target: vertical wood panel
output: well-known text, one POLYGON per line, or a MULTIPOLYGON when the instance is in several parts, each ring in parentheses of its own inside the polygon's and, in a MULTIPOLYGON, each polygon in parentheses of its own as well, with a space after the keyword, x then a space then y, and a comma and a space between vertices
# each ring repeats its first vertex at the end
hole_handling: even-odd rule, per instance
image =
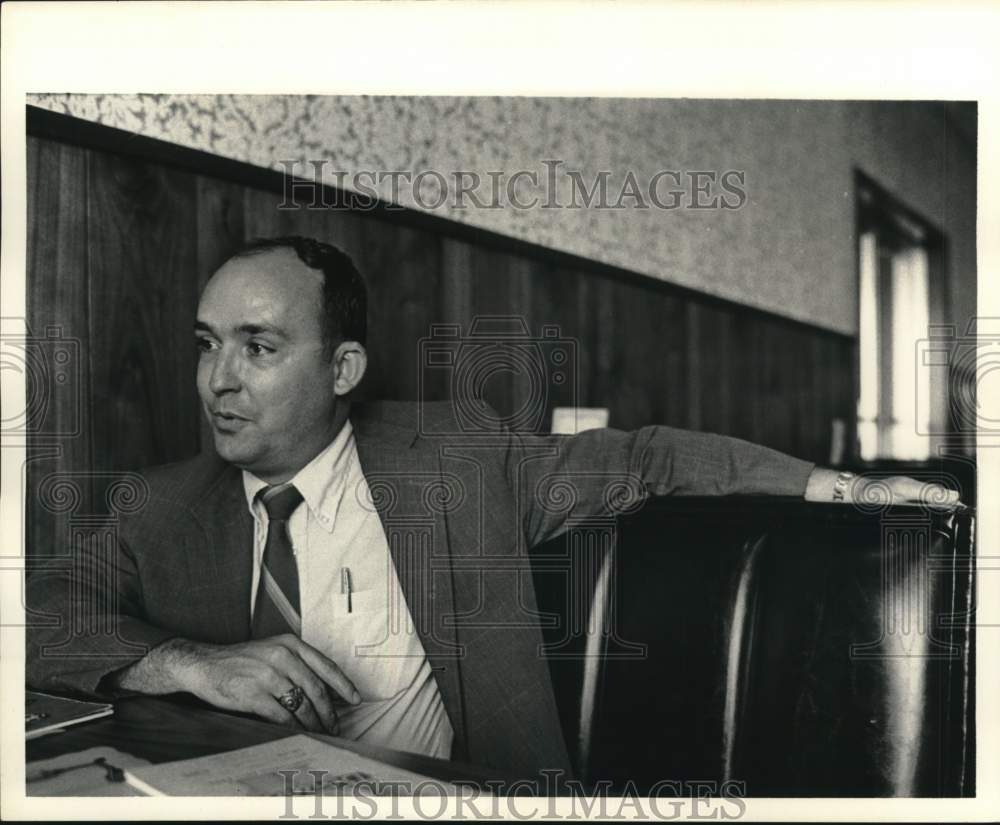
POLYGON ((684 307, 685 315, 685 361, 684 390, 683 394, 686 398, 687 404, 684 427, 697 430, 703 428, 701 383, 704 370, 701 345, 701 329, 703 314, 701 305, 696 302, 687 302, 684 307))
POLYGON ((698 340, 699 359, 702 367, 698 375, 692 377, 693 383, 687 388, 687 392, 698 393, 701 398, 700 409, 702 420, 702 427, 705 431, 736 436, 737 428, 733 413, 734 377, 736 366, 731 359, 733 328, 733 317, 729 311, 715 306, 703 306, 699 312, 700 318, 698 340))
POLYGON ((365 213, 326 208, 307 208, 279 209, 283 197, 277 193, 243 187, 243 233, 246 240, 287 235, 302 235, 336 245, 357 261, 364 252, 364 226, 375 218, 365 213))
POLYGON ((558 279, 563 287, 572 291, 575 323, 572 333, 572 338, 575 346, 577 363, 577 395, 581 406, 589 407, 596 406, 591 400, 595 395, 595 379, 600 355, 597 338, 592 333, 595 321, 593 307, 595 300, 593 281, 580 273, 569 274, 565 268, 556 266, 552 269, 554 277, 558 279))
POLYGON ((90 155, 88 204, 89 226, 87 245, 89 274, 90 340, 93 416, 91 429, 94 468, 115 469, 160 463, 197 452, 199 445, 199 413, 194 379, 196 359, 191 330, 197 299, 196 187, 193 175, 96 152, 90 155))
MULTIPOLYGON (((530 307, 525 304, 526 297, 521 294, 512 272, 515 263, 509 254, 487 248, 473 248, 472 269, 470 281, 471 321, 467 328, 463 327, 462 333, 471 343, 480 340, 496 340, 489 332, 497 327, 494 322, 484 326, 486 316, 508 316, 508 326, 528 322, 530 307)), ((509 371, 494 372, 488 380, 480 382, 473 380, 484 376, 482 370, 459 370, 455 375, 469 377, 468 381, 457 380, 454 386, 463 395, 478 394, 504 417, 512 416, 517 409, 515 403, 515 375, 509 371)), ((483 364, 483 356, 475 356, 476 363, 483 364)))
POLYGON ((471 291, 473 248, 468 242, 446 237, 441 239, 442 249, 440 290, 436 300, 440 309, 439 323, 459 324, 466 328, 471 322, 472 312, 472 302, 471 291))
MULTIPOLYGON (((51 512, 39 494, 41 485, 50 474, 87 471, 94 465, 90 429, 89 331, 87 292, 86 230, 87 154, 84 149, 29 137, 27 144, 27 330, 35 339, 22 351, 5 349, 4 358, 11 357, 15 369, 19 360, 37 357, 47 366, 44 372, 25 373, 29 405, 24 428, 38 435, 28 440, 26 475, 26 553, 33 555, 68 555, 69 511, 51 512), (60 350, 71 357, 64 371, 56 369, 55 358, 60 350), (66 378, 60 382, 56 376, 61 372, 66 378)), ((79 512, 92 512, 93 495, 90 484, 81 478, 76 483, 80 498, 79 512)), ((4 417, 9 420, 12 411, 4 410, 4 417)))
POLYGON ((539 393, 540 400, 538 412, 543 427, 547 429, 551 424, 554 407, 587 406, 584 372, 587 368, 586 321, 585 308, 576 297, 583 279, 579 272, 521 257, 519 291, 522 296, 518 302, 526 308, 525 319, 544 381, 539 393))
MULTIPOLYGON (((592 384, 588 402, 589 406, 610 406, 610 400, 618 388, 615 375, 617 330, 615 311, 615 297, 617 285, 609 279, 602 278, 596 279, 588 277, 592 304, 590 319, 589 333, 580 343, 581 348, 592 354, 593 359, 590 373, 592 384)), ((611 419, 611 427, 621 427, 620 423, 611 419)))
POLYGON ((244 188, 244 229, 247 239, 270 237, 289 233, 280 223, 281 213, 277 208, 279 201, 274 193, 248 188, 244 188))
MULTIPOLYGON (((467 334, 472 324, 474 314, 472 293, 473 289, 475 250, 472 244, 453 238, 441 237, 441 252, 440 277, 438 284, 438 293, 432 300, 436 309, 430 311, 427 318, 427 339, 431 338, 432 326, 456 326, 463 334, 467 334)), ((453 371, 430 367, 425 361, 424 352, 418 352, 417 359, 425 398, 443 400, 451 398, 452 377, 453 371)))
POLYGON ((553 286, 550 268, 540 261, 518 255, 509 257, 508 277, 511 283, 511 303, 526 333, 522 343, 515 343, 515 351, 525 359, 524 363, 533 364, 537 370, 525 373, 516 361, 510 363, 511 373, 509 407, 516 414, 515 426, 524 426, 530 429, 549 428, 553 406, 575 403, 572 368, 565 368, 574 359, 573 348, 565 338, 568 325, 572 330, 573 322, 561 312, 561 302, 554 301, 551 294, 553 286))
POLYGON ((197 216, 196 227, 197 255, 196 267, 199 294, 210 277, 246 239, 246 231, 244 209, 244 186, 204 176, 196 176, 196 204, 197 216))
POLYGON ((441 241, 436 235, 411 228, 392 225, 373 219, 363 223, 363 245, 356 261, 368 284, 369 320, 369 375, 364 389, 366 397, 417 399, 426 373, 419 361, 419 341, 428 335, 431 323, 437 323, 441 316, 438 303, 441 285, 441 241))
POLYGON ((762 339, 763 377, 763 389, 760 412, 760 426, 757 436, 762 443, 792 443, 795 439, 795 402, 797 398, 794 385, 794 351, 798 342, 797 331, 792 330, 787 334, 772 325, 764 328, 762 339))
POLYGON ((616 402, 615 427, 633 429, 653 422, 682 427, 685 416, 686 375, 682 367, 685 342, 683 309, 672 296, 658 295, 644 286, 629 285, 617 292, 617 319, 612 333, 619 353, 614 378, 620 389, 616 402))
POLYGON ((829 444, 832 418, 843 415, 843 408, 840 403, 831 380, 831 371, 838 368, 834 351, 825 341, 812 337, 803 347, 804 355, 802 362, 801 384, 804 397, 802 414, 803 422, 803 438, 796 447, 803 452, 812 451, 807 457, 817 461, 829 462, 829 444))
MULTIPOLYGON (((651 291, 646 300, 654 306, 660 303, 659 311, 655 312, 652 330, 659 340, 658 353, 663 359, 664 367, 660 384, 654 390, 660 396, 660 403, 655 407, 656 421, 670 426, 687 427, 688 411, 686 397, 689 392, 694 391, 696 387, 688 388, 689 373, 685 366, 690 355, 686 348, 687 343, 685 302, 673 296, 664 296, 666 300, 659 302, 656 293, 651 291)), ((619 334, 628 335, 628 325, 622 325, 619 334)))

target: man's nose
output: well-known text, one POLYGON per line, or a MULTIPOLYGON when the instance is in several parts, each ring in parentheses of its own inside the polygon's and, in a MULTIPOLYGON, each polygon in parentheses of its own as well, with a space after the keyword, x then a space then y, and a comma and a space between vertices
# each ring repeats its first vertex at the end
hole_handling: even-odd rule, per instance
POLYGON ((241 384, 238 367, 235 361, 236 356, 225 349, 221 349, 218 354, 213 364, 209 380, 209 389, 215 394, 220 394, 229 391, 239 391, 241 384))

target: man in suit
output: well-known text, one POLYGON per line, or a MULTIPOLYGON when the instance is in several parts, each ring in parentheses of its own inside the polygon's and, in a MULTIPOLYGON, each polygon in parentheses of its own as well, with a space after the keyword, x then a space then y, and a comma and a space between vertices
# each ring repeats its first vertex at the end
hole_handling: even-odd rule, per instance
MULTIPOLYGON (((28 634, 28 682, 35 687, 102 696, 188 692, 219 708, 254 713, 268 720, 435 756, 464 758, 523 776, 569 766, 536 621, 526 549, 562 532, 573 518, 610 515, 650 494, 771 494, 850 502, 864 483, 737 439, 650 426, 631 433, 600 429, 572 437, 513 434, 487 422, 476 433, 463 431, 450 404, 350 404, 350 397, 366 371, 364 282, 348 257, 329 245, 300 237, 254 243, 225 263, 207 283, 194 326, 199 350, 198 391, 212 430, 214 452, 144 473, 146 506, 122 522, 119 545, 109 558, 94 551, 79 558, 77 570, 33 577, 28 586, 31 609, 60 617, 57 625, 33 628, 28 634), (105 620, 107 632, 66 634, 81 615, 90 628, 105 620)), ((898 478, 890 483, 897 499, 918 497, 918 482, 898 478)))

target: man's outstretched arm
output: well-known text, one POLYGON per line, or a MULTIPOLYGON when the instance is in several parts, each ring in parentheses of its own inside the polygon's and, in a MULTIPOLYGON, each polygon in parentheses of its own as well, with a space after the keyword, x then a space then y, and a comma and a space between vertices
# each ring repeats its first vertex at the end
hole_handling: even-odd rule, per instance
POLYGON ((947 506, 958 503, 958 493, 902 476, 872 480, 819 467, 769 448, 731 437, 651 425, 631 432, 606 429, 587 431, 575 436, 535 436, 511 435, 505 463, 508 482, 518 495, 523 525, 531 546, 559 534, 569 518, 613 514, 609 504, 616 495, 634 499, 652 495, 710 496, 743 495, 767 495, 801 497, 812 502, 869 503, 918 503, 947 506), (547 499, 569 495, 572 507, 552 507, 547 499))

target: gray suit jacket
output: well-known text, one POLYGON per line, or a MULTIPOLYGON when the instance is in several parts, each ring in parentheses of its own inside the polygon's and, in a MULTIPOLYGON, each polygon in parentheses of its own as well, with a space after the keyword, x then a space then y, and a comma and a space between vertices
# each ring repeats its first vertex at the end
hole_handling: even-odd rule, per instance
MULTIPOLYGON (((454 756, 523 776, 570 767, 546 664, 526 550, 588 519, 612 517, 649 495, 803 494, 812 465, 759 446, 728 438, 653 426, 628 433, 602 429, 573 436, 516 436, 496 427, 463 434, 449 404, 382 403, 357 407, 351 415, 364 474, 385 530, 396 571, 455 732, 454 756)), ((250 638, 252 521, 246 507, 240 471, 210 452, 195 459, 144 471, 146 505, 120 522, 117 546, 81 551, 73 568, 32 575, 28 587, 29 608, 55 619, 45 627, 36 616, 28 632, 27 680, 32 687, 102 696, 102 677, 139 659, 159 642, 178 636, 213 643, 237 643, 250 638)))

